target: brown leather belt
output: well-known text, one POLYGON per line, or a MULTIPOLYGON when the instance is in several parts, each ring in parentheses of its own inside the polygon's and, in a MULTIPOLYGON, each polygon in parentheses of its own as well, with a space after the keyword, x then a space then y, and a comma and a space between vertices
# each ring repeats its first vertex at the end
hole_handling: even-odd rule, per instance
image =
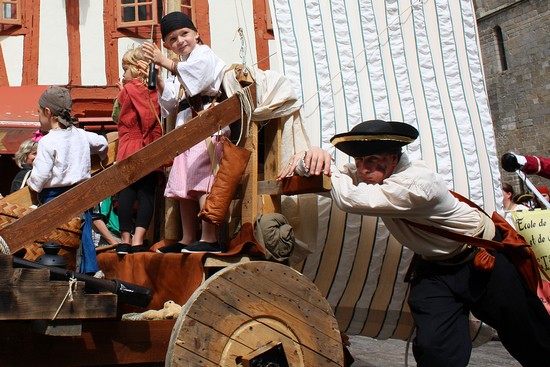
POLYGON ((188 101, 188 99, 184 99, 178 103, 178 113, 191 107, 189 100, 190 100, 193 107, 196 111, 201 111, 203 106, 214 101, 215 97, 211 96, 202 95, 195 95, 197 96, 190 97, 188 101))

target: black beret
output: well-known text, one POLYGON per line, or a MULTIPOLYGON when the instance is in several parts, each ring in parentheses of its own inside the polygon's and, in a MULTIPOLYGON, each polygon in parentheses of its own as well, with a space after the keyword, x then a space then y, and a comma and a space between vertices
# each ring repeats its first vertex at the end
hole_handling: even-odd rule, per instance
POLYGON ((413 142, 417 138, 419 134, 418 130, 412 126, 406 123, 380 120, 369 120, 361 123, 357 125, 348 132, 335 135, 330 141, 336 148, 353 157, 361 157, 369 155, 392 151, 413 142))
POLYGON ((175 30, 183 28, 188 28, 197 31, 197 30, 191 19, 185 14, 181 12, 177 11, 168 14, 163 17, 160 22, 161 31, 162 35, 162 39, 164 40, 168 34, 175 30))

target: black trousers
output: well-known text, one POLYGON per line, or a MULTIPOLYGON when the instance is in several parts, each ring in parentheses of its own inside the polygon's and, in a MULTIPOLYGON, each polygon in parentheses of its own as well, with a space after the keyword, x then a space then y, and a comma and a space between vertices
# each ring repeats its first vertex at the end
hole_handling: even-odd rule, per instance
POLYGON ((413 344, 413 353, 419 367, 433 366, 458 367, 468 366, 472 346, 469 328, 469 312, 482 321, 496 329, 503 345, 523 366, 536 367, 550 366, 550 316, 536 294, 527 288, 515 267, 505 254, 492 252, 496 258, 494 270, 485 273, 474 268, 473 261, 454 266, 445 266, 422 260, 417 268, 419 276, 411 280, 411 290, 408 302, 417 327, 416 337, 413 344))
POLYGON ((148 228, 152 219, 154 208, 155 193, 158 180, 157 172, 155 170, 121 191, 118 198, 118 211, 120 230, 122 232, 128 232, 132 233, 134 229, 136 227, 148 228), (134 205, 137 200, 137 209, 135 218, 135 227, 134 227, 134 205))

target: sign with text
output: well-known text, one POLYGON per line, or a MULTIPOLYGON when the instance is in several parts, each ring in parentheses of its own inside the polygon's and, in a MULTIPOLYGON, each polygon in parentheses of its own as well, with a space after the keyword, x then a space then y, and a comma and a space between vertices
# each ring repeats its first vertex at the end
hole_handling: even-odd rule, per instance
MULTIPOLYGON (((550 210, 540 209, 525 211, 512 211, 512 216, 517 230, 532 247, 539 263, 546 273, 550 275, 550 210)), ((538 294, 548 311, 550 312, 550 283, 542 273, 543 282, 542 289, 539 287, 538 294)))

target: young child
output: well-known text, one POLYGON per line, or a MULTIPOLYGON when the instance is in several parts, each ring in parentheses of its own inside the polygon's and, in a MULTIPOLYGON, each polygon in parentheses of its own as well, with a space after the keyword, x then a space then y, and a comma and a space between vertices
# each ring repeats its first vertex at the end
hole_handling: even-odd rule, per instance
MULTIPOLYGON (((29 187, 38 193, 38 197, 41 204, 46 203, 83 181, 91 177, 91 154, 98 154, 102 161, 106 156, 108 148, 107 140, 100 135, 77 128, 73 124, 74 119, 71 115, 72 100, 68 89, 59 87, 50 87, 40 97, 38 105, 39 118, 41 129, 46 135, 41 138, 28 182, 29 187)), ((96 255, 92 238, 91 219, 91 211, 86 211, 85 216, 85 222, 82 231, 82 257, 80 272, 87 274, 95 274, 98 270, 96 255)))
POLYGON ((92 214, 93 226, 94 244, 96 247, 111 246, 118 246, 121 240, 120 235, 119 219, 113 204, 112 197, 108 197, 94 207, 92 214))
POLYGON ((17 173, 12 182, 10 194, 14 192, 21 189, 27 185, 27 180, 30 174, 32 169, 32 165, 36 155, 37 151, 37 142, 31 139, 26 139, 28 140, 23 141, 20 146, 14 157, 15 162, 21 170, 17 173))
MULTIPOLYGON (((175 62, 164 55, 155 44, 144 43, 143 47, 146 57, 156 64, 165 68, 171 73, 165 81, 158 75, 159 99, 162 115, 177 114, 176 127, 180 126, 192 118, 197 112, 213 103, 220 94, 221 83, 226 67, 225 63, 207 46, 202 44, 195 26, 188 16, 180 12, 172 12, 163 17, 160 24, 164 47, 179 56, 179 62, 175 62)), ((202 220, 200 241, 196 241, 197 213, 204 204, 209 187, 213 181, 210 159, 207 148, 207 144, 203 141, 176 157, 169 176, 165 193, 165 197, 176 198, 179 202, 183 234, 181 241, 157 250, 162 253, 175 252, 221 252, 217 239, 216 226, 202 220)), ((228 134, 230 129, 226 128, 223 133, 228 134)))
MULTIPOLYGON (((122 62, 124 73, 117 100, 120 109, 117 120, 119 139, 117 156, 116 160, 121 161, 162 136, 162 129, 159 118, 160 110, 156 89, 150 91, 145 82, 146 76, 144 70, 147 66, 141 46, 129 50, 123 55, 122 62)), ((154 210, 154 202, 159 170, 155 170, 124 189, 119 193, 118 204, 118 212, 122 243, 117 246, 116 250, 117 254, 129 254, 148 250, 144 244, 144 238, 151 222, 154 210), (137 200, 137 210, 134 223, 134 204, 137 200)))

